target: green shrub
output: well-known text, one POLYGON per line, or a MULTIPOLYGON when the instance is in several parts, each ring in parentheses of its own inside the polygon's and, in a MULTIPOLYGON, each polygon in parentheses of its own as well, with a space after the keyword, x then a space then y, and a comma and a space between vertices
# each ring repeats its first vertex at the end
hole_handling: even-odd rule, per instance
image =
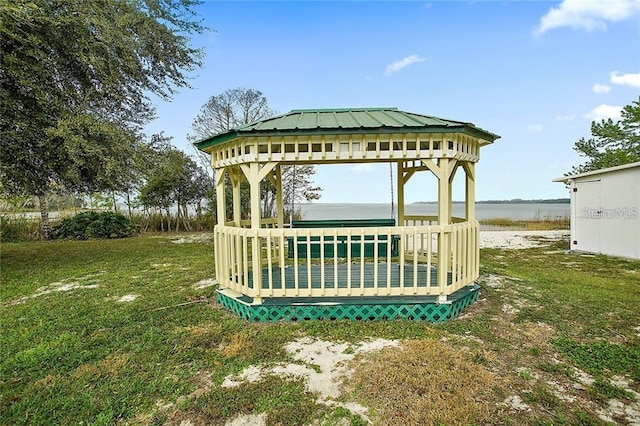
POLYGON ((63 219, 61 223, 52 229, 52 234, 54 238, 84 239, 93 238, 120 238, 130 236, 133 232, 135 227, 131 220, 118 213, 108 212, 102 212, 86 211, 78 214, 70 218, 63 219))

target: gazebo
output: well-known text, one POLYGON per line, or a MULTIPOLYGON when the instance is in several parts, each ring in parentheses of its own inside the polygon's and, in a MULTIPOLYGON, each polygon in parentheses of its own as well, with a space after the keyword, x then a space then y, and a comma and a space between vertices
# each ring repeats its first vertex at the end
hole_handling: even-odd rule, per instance
POLYGON ((197 148, 210 154, 216 182, 218 222, 214 229, 215 245, 214 255, 218 302, 247 320, 264 321, 316 319, 382 319, 405 318, 432 321, 441 321, 457 317, 463 309, 478 299, 479 253, 479 224, 475 218, 475 163, 479 161, 480 148, 493 142, 500 137, 471 124, 401 111, 395 108, 351 108, 338 109, 298 110, 242 126, 197 142, 197 148), (296 221, 292 225, 285 220, 282 185, 282 166, 305 164, 322 165, 373 162, 392 163, 396 168, 397 220, 296 221), (418 172, 432 173, 437 179, 437 216, 405 215, 404 189, 408 181, 418 172), (277 217, 262 218, 259 187, 266 178, 276 187, 277 217), (454 175, 461 170, 465 175, 465 217, 452 217, 452 186, 454 175), (249 219, 243 219, 240 200, 240 184, 245 179, 251 189, 249 219), (226 217, 225 180, 232 182, 232 217, 226 217))

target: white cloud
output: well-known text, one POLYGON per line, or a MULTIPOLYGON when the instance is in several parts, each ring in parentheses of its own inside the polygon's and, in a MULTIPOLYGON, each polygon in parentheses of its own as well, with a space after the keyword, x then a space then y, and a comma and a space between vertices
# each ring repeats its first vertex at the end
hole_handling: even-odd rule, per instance
POLYGON ((627 85, 635 87, 640 87, 640 73, 630 73, 619 75, 617 70, 610 73, 610 80, 612 84, 627 85))
POLYGON ((561 121, 570 121, 575 119, 576 118, 575 114, 570 114, 566 115, 557 116, 556 119, 556 120, 561 121))
POLYGON ((589 113, 584 115, 585 118, 592 120, 598 121, 610 118, 617 119, 621 117, 622 106, 615 106, 602 104, 592 109, 589 113))
POLYGON ((426 61, 426 58, 423 58, 417 55, 411 55, 393 63, 387 66, 384 76, 388 76, 401 70, 413 64, 426 61))
POLYGON ((360 163, 352 166, 351 165, 351 169, 357 173, 361 173, 373 171, 375 169, 373 165, 369 163, 360 163))
POLYGON ((597 30, 605 30, 607 27, 607 22, 617 22, 631 17, 640 11, 640 0, 563 0, 561 4, 551 9, 540 19, 540 23, 536 29, 536 33, 541 34, 547 31, 555 28, 568 27, 576 29, 583 29, 588 31, 597 30))
POLYGON ((532 124, 534 125, 529 125, 527 128, 527 130, 531 132, 538 133, 542 131, 543 127, 541 124, 532 124))
POLYGON ((611 91, 611 87, 606 85, 596 84, 594 84, 592 91, 599 94, 606 94, 610 92, 611 91))

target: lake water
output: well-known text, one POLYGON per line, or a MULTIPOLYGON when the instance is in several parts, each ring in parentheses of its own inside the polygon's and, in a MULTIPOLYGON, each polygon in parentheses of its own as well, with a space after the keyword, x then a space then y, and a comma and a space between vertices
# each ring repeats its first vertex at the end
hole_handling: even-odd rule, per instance
MULTIPOLYGON (((376 203, 364 204, 333 203, 302 203, 295 206, 300 208, 304 220, 359 219, 391 218, 391 204, 376 203)), ((511 219, 561 219, 570 216, 570 204, 545 204, 541 203, 521 204, 486 204, 476 204, 476 219, 504 218, 511 219)), ((437 215, 437 204, 416 203, 405 206, 405 214, 412 215, 437 215)), ((464 217, 464 204, 454 203, 453 208, 453 217, 464 217)))

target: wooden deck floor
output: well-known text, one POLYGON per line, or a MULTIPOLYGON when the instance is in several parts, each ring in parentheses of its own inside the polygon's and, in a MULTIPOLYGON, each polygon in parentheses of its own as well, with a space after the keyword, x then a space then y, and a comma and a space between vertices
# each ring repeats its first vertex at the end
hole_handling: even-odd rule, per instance
MULTIPOLYGON (((311 265, 310 269, 307 265, 291 266, 284 267, 284 278, 285 288, 295 288, 296 274, 299 288, 322 288, 321 282, 324 269, 324 288, 349 288, 361 288, 388 287, 394 288, 414 286, 414 275, 417 279, 417 287, 437 286, 438 273, 436 267, 419 264, 415 269, 413 264, 404 265, 403 271, 398 263, 387 264, 381 263, 377 265, 377 279, 376 281, 375 265, 372 263, 358 264, 339 264, 335 270, 333 264, 319 265, 311 265)), ((274 267, 271 272, 272 280, 273 289, 283 289, 283 270, 279 267, 274 267)), ((269 288, 269 270, 265 267, 262 271, 262 288, 269 288)), ((253 287, 253 277, 250 273, 248 278, 249 286, 253 287)), ((447 283, 452 284, 452 276, 449 272, 447 283)), ((240 283, 243 278, 239 277, 240 283)))

